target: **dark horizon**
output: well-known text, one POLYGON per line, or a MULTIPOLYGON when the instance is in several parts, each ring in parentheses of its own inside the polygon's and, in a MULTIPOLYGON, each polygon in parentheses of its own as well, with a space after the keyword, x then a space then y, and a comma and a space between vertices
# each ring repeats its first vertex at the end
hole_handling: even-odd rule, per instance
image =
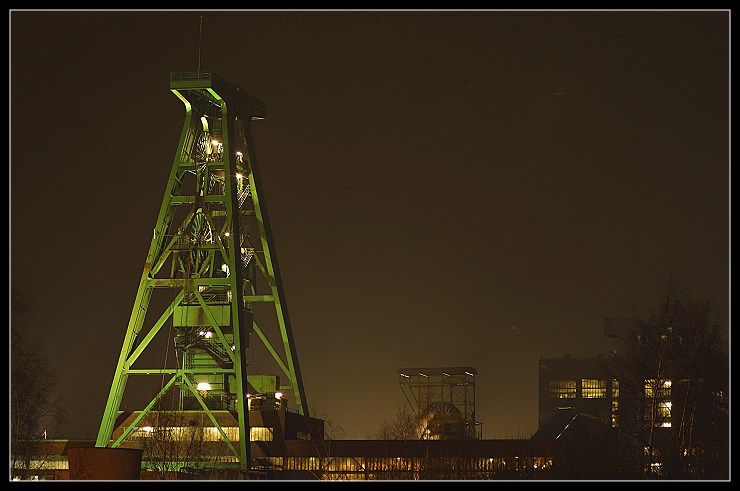
POLYGON ((674 274, 695 298, 712 297, 721 323, 730 329, 729 11, 16 11, 10 11, 10 283, 21 285, 34 307, 28 333, 53 366, 70 415, 65 438, 95 439, 184 117, 183 105, 168 91, 169 72, 211 70, 267 103, 267 119, 253 124, 254 141, 310 410, 343 426, 346 439, 365 439, 405 401, 395 372, 402 367, 476 367, 476 411, 485 439, 527 437, 536 431, 539 357, 592 357, 612 349, 602 330, 604 317, 645 316, 660 302, 664 283, 674 274))

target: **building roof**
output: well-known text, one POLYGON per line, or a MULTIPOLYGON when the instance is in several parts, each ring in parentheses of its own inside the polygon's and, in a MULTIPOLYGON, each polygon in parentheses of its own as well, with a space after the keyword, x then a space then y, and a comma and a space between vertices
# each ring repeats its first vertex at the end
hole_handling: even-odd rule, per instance
POLYGON ((553 441, 565 438, 595 436, 604 434, 608 428, 601 420, 593 416, 583 413, 576 407, 570 408, 558 408, 541 426, 538 430, 531 438, 533 440, 548 440, 553 441))
POLYGON ((463 374, 475 375, 479 374, 474 367, 433 367, 431 368, 398 368, 397 373, 410 376, 423 375, 465 375, 463 374))

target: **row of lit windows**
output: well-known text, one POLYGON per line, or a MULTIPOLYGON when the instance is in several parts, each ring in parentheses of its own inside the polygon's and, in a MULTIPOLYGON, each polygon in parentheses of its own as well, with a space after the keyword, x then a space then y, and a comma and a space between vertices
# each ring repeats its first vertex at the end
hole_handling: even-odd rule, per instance
POLYGON ((549 393, 551 398, 565 399, 576 398, 577 392, 576 381, 572 380, 554 380, 549 382, 549 393))
POLYGON ((339 457, 329 457, 324 459, 324 470, 331 471, 363 471, 364 467, 360 460, 349 457, 345 458, 339 457))
MULTIPOLYGON (((644 385, 645 409, 647 417, 652 420, 655 427, 671 427, 671 410, 672 406, 671 397, 672 382, 668 379, 646 379, 644 385)), ((578 386, 576 380, 554 380, 549 382, 549 392, 550 398, 559 399, 576 399, 578 395, 578 386)), ((606 381, 595 379, 581 379, 581 397, 585 399, 599 399, 606 398, 607 391, 606 381)), ((619 427, 619 404, 618 399, 620 395, 619 381, 614 379, 611 386, 611 419, 612 427, 619 427)))
MULTIPOLYGON (((670 398, 672 383, 670 379, 645 379, 644 393, 646 398, 670 398)), ((549 384, 550 398, 577 398, 577 393, 578 385, 576 380, 550 380, 549 384)), ((605 380, 583 378, 581 381, 581 397, 586 398, 605 398, 607 393, 605 380)), ((615 379, 612 382, 612 398, 619 398, 619 381, 615 379)))
POLYGON ((606 381, 602 380, 592 379, 582 379, 582 398, 606 398, 606 381))
MULTIPOLYGON (((26 469, 39 470, 65 470, 69 469, 68 461, 65 456, 49 456, 41 460, 29 460, 26 469)), ((16 469, 22 469, 23 467, 19 461, 16 465, 16 469)))
POLYGON ((307 471, 346 472, 361 472, 416 471, 422 470, 429 471, 455 469, 461 471, 498 471, 527 468, 538 469, 546 469, 552 466, 552 459, 544 457, 528 457, 524 458, 514 457, 478 458, 415 458, 393 457, 380 458, 350 457, 327 457, 322 460, 315 457, 286 457, 284 470, 307 471))
MULTIPOLYGON (((328 481, 360 481, 409 480, 424 481, 449 480, 451 475, 458 476, 454 479, 489 480, 498 478, 496 471, 452 471, 454 474, 448 469, 436 471, 402 471, 380 472, 340 472, 332 473, 326 472, 321 474, 321 480, 328 481)), ((535 478, 536 475, 524 474, 529 479, 535 478)))
MULTIPOLYGON (((202 431, 202 438, 199 434, 197 438, 203 441, 219 441, 223 439, 219 430, 215 427, 161 427, 157 428, 148 426, 135 429, 128 438, 135 439, 149 438, 154 436, 155 432, 165 432, 164 438, 176 440, 190 439, 193 431, 202 431)), ((250 427, 250 441, 273 441, 273 428, 269 427, 250 427)), ((232 442, 239 441, 239 427, 221 427, 227 438, 232 442)))
POLYGON ((285 470, 291 470, 314 471, 320 469, 320 459, 315 457, 287 457, 286 462, 285 470))
MULTIPOLYGON (((573 380, 553 380, 549 382, 549 392, 550 398, 561 399, 574 399, 578 397, 578 392, 577 381, 573 380)), ((606 398, 607 394, 607 385, 605 380, 593 379, 581 379, 581 398, 606 398)), ((613 387, 612 393, 613 398, 615 391, 613 387)), ((616 393, 618 397, 618 383, 616 393)))
POLYGON ((345 473, 331 473, 323 475, 323 480, 334 481, 345 481, 368 480, 382 480, 387 476, 372 474, 370 474, 366 477, 364 473, 347 472, 345 473))

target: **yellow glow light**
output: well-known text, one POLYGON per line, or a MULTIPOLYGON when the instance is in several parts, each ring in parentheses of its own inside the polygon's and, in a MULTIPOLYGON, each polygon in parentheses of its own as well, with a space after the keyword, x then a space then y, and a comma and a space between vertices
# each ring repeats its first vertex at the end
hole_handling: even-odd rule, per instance
POLYGON ((211 387, 210 383, 206 382, 201 382, 197 384, 197 389, 199 390, 206 391, 211 389, 211 387))

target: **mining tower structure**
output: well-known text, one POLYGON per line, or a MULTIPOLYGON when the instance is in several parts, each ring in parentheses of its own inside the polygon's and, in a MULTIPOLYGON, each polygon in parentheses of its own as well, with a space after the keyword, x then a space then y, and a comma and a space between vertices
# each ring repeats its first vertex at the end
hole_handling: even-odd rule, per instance
POLYGON ((185 119, 159 210, 96 441, 96 447, 118 447, 157 411, 200 411, 230 448, 236 466, 242 471, 250 471, 250 411, 266 407, 287 409, 310 418, 252 139, 251 123, 266 118, 266 104, 210 71, 170 73, 170 90, 185 106, 185 119), (123 416, 122 403, 128 388, 137 382, 149 395, 140 397, 134 420, 113 436, 123 416), (216 413, 229 411, 238 422, 238 432, 224 430, 216 413), (258 348, 268 369, 261 373, 252 358, 258 348))

